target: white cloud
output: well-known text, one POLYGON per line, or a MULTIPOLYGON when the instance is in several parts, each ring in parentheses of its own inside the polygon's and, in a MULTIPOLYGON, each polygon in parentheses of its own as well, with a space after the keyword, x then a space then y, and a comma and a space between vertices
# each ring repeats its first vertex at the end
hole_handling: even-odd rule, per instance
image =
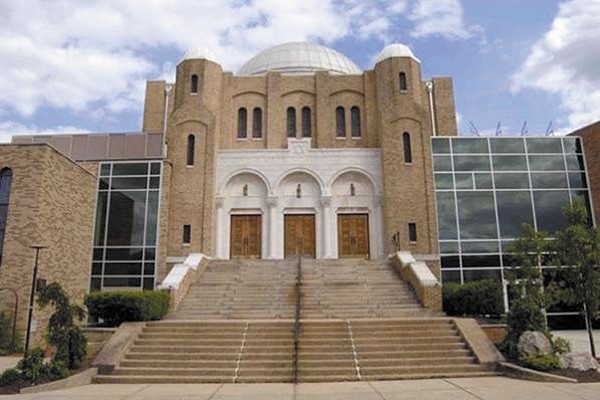
POLYGON ((414 21, 418 38, 439 34, 448 38, 467 38, 459 0, 445 0, 430 14, 431 0, 374 0, 368 3, 360 0, 312 0, 292 1, 270 0, 127 0, 84 1, 80 0, 0 0, 0 93, 0 114, 18 113, 21 117, 31 118, 40 107, 70 110, 95 118, 104 118, 112 113, 141 110, 145 81, 152 78, 172 76, 173 65, 160 58, 166 48, 182 54, 187 48, 199 46, 211 49, 226 69, 234 70, 260 50, 284 41, 310 40, 328 43, 351 36, 365 40, 373 38, 389 42, 399 19, 414 21))
POLYGON ((474 32, 481 30, 478 26, 468 29, 465 25, 463 9, 459 0, 417 0, 413 6, 409 18, 417 24, 411 35, 417 38, 432 36, 440 36, 449 39, 466 39, 472 36, 474 32))
POLYGON ((566 120, 560 130, 569 131, 600 119, 600 76, 599 72, 600 60, 600 3, 596 0, 572 0, 560 4, 558 13, 553 22, 551 27, 532 47, 528 57, 513 76, 511 90, 515 93, 528 88, 538 89, 559 96, 561 103, 561 109, 566 113, 566 120))

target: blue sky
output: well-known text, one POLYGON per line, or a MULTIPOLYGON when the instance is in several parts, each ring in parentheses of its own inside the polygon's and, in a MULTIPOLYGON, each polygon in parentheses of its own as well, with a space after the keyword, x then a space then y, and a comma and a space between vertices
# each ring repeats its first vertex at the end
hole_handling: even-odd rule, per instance
POLYGON ((0 141, 8 141, 11 135, 20 133, 109 132, 139 131, 140 127, 145 81, 149 79, 173 79, 175 66, 187 48, 204 47, 214 53, 225 69, 235 71, 247 60, 261 50, 286 41, 308 40, 329 46, 345 54, 364 69, 371 69, 378 53, 386 44, 397 42, 407 44, 422 62, 423 77, 448 76, 453 77, 460 133, 470 134, 469 120, 484 134, 493 134, 499 121, 503 134, 518 134, 526 120, 529 134, 544 133, 551 120, 555 132, 564 133, 600 119, 600 0, 301 0, 153 0, 100 0, 0 0, 0 94, 0 141))

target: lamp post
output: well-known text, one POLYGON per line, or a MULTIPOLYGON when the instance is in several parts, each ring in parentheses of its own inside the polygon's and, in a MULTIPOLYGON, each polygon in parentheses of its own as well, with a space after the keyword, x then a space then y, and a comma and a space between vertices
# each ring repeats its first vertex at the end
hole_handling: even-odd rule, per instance
POLYGON ((32 318, 33 314, 35 293, 37 276, 39 256, 40 251, 45 248, 45 246, 34 245, 29 247, 35 250, 35 260, 34 265, 32 282, 30 296, 28 314, 28 320, 26 333, 25 348, 25 357, 28 354, 30 338, 32 318))

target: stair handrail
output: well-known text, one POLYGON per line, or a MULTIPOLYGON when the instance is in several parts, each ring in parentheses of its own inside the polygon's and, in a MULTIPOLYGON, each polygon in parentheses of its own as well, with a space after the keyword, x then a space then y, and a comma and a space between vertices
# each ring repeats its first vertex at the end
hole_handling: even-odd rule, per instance
POLYGON ((294 332, 294 340, 293 363, 293 378, 294 384, 298 384, 298 361, 299 343, 300 327, 301 305, 301 299, 302 295, 301 291, 302 279, 302 275, 301 256, 298 256, 297 266, 297 270, 295 288, 295 297, 296 305, 295 309, 294 332))

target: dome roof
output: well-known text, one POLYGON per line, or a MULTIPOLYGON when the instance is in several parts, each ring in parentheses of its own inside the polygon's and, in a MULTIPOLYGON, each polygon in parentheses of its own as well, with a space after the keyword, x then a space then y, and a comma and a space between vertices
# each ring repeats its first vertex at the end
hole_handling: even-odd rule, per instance
POLYGON ((267 49, 261 52, 243 65, 238 72, 238 75, 261 75, 265 74, 269 71, 277 71, 286 74, 310 74, 319 71, 328 71, 334 74, 361 74, 362 72, 352 61, 342 54, 330 48, 307 42, 292 42, 275 46, 267 49))
POLYGON ((375 64, 387 59, 395 57, 409 57, 420 63, 419 59, 415 57, 413 53, 409 47, 403 44, 395 43, 397 44, 391 44, 387 46, 381 51, 376 60, 375 64))
POLYGON ((183 61, 193 59, 205 59, 214 62, 218 64, 217 58, 209 49, 205 48, 198 47, 196 48, 192 48, 187 50, 180 62, 183 61))

